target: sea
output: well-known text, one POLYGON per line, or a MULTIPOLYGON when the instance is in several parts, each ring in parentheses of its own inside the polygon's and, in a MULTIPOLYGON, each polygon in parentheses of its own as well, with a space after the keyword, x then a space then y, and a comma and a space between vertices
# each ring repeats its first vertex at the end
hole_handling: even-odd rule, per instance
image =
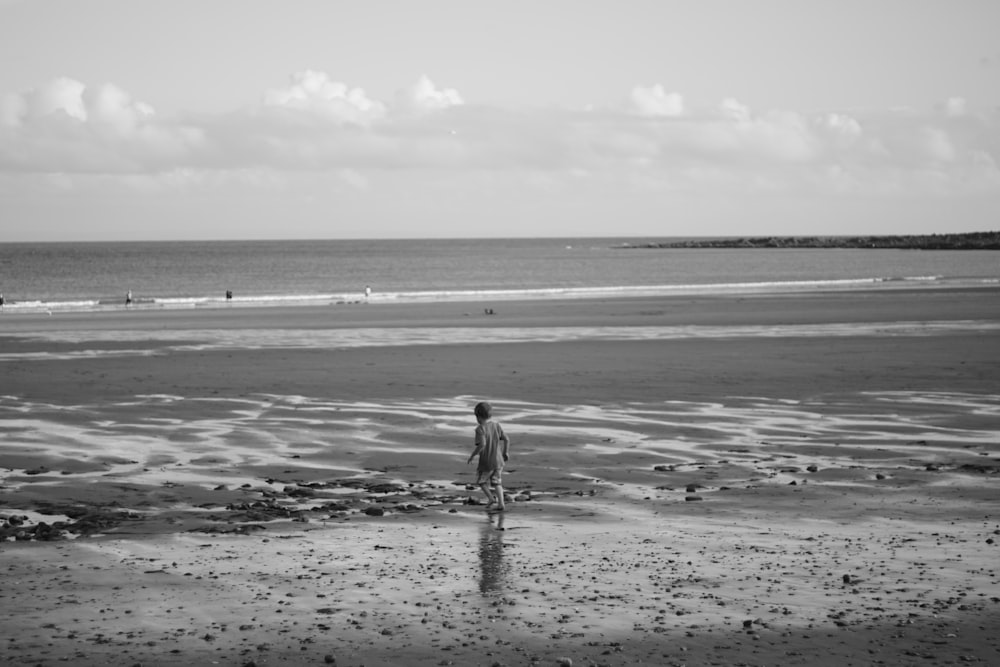
POLYGON ((545 238, 216 241, 0 243, 0 291, 4 298, 4 312, 115 310, 124 308, 126 293, 132 292, 132 309, 323 305, 364 300, 367 286, 371 303, 640 296, 674 294, 1000 285, 1000 251, 968 251, 860 249, 757 249, 657 248, 644 245, 680 240, 676 238, 545 238))

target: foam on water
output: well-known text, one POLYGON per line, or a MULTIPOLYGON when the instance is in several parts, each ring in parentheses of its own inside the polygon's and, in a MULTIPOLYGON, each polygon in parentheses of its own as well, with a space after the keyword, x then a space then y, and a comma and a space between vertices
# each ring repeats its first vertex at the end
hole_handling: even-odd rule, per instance
MULTIPOLYGON (((391 304, 452 302, 484 302, 518 300, 572 299, 684 295, 792 293, 800 292, 861 289, 894 289, 920 287, 927 288, 949 286, 985 286, 998 283, 998 279, 946 277, 939 275, 916 275, 910 276, 845 278, 833 279, 687 283, 638 285, 568 286, 537 288, 394 291, 377 292, 362 300, 356 292, 341 292, 236 296, 231 299, 208 296, 163 296, 135 298, 129 308, 137 310, 166 309, 172 310, 218 308, 258 308, 292 306, 326 306, 364 302, 391 304)), ((8 301, 4 311, 11 313, 116 311, 127 309, 122 299, 69 299, 65 300, 30 300, 8 301)))

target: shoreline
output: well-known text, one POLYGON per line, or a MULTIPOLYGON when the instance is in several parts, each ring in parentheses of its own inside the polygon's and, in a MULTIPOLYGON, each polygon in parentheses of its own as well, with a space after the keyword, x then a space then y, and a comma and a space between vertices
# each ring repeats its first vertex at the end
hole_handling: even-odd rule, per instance
POLYGON ((599 286, 563 286, 543 288, 462 290, 390 291, 361 296, 353 293, 237 296, 231 299, 211 296, 135 296, 130 306, 117 299, 87 299, 71 301, 7 300, 0 315, 42 315, 91 313, 150 312, 294 308, 336 308, 363 305, 414 305, 500 303, 534 301, 561 301, 687 297, 710 297, 797 296, 838 292, 995 289, 1000 283, 996 278, 948 278, 938 275, 835 278, 789 281, 599 286))
POLYGON ((457 304, 366 306, 346 309, 284 308, 231 312, 83 314, 0 319, 2 359, 0 504, 6 541, 0 543, 0 565, 9 573, 0 620, 13 664, 333 664, 345 665, 534 664, 701 664, 990 663, 1000 651, 1000 580, 995 566, 1000 529, 996 481, 1000 471, 1000 363, 991 326, 1000 321, 995 289, 734 296, 510 302, 496 306, 495 316, 457 304), (487 397, 514 443, 505 481, 512 503, 504 515, 485 514, 466 457, 471 447, 471 405, 487 397), (198 349, 208 332, 373 330, 443 330, 435 344, 332 349, 316 345, 198 349), (448 340, 448 330, 600 328, 701 326, 733 329, 733 335, 715 338, 485 342, 448 340), (36 359, 18 353, 115 349, 104 333, 123 330, 148 336, 155 355, 36 359), (193 347, 157 347, 163 330, 193 347), (864 335, 832 336, 834 327, 861 327, 864 335), (922 322, 932 333, 882 325, 922 322), (809 337, 786 334, 801 326, 818 327, 809 337))
POLYGON ((340 304, 251 307, 124 309, 102 311, 4 312, 0 322, 0 335, 34 331, 113 328, 153 329, 158 328, 307 328, 435 326, 553 326, 578 323, 589 325, 612 317, 628 325, 651 321, 694 324, 721 323, 837 322, 888 321, 904 319, 995 319, 998 310, 989 305, 1000 292, 1000 284, 982 284, 973 286, 907 287, 754 293, 682 294, 572 298, 512 299, 494 303, 489 300, 414 302, 355 302, 340 304), (489 307, 505 317, 483 317, 489 307), (905 311, 918 312, 920 317, 907 317, 905 311), (984 312, 970 303, 986 304, 984 312), (764 312, 758 312, 758 304, 766 304, 764 312), (876 308, 889 310, 882 315, 876 308))

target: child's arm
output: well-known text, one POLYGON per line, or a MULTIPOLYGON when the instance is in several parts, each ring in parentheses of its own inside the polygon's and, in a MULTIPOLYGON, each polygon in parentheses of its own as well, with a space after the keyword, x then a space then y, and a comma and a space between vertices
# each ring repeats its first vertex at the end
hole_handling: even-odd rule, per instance
POLYGON ((510 440, 505 432, 501 432, 502 452, 502 457, 505 462, 509 459, 509 452, 510 440))
POLYGON ((475 434, 475 447, 473 451, 470 455, 468 459, 467 464, 472 462, 475 457, 479 455, 483 447, 483 435, 481 427, 477 427, 475 434))

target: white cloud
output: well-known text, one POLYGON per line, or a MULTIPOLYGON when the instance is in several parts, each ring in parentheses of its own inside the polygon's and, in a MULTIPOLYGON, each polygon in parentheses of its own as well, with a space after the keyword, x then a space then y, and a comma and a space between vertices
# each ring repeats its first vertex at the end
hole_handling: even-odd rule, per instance
POLYGON ((828 131, 834 138, 834 140, 838 146, 848 146, 853 144, 861 138, 862 134, 862 128, 859 122, 854 118, 845 114, 835 113, 830 113, 818 121, 819 125, 828 131))
POLYGON ((172 121, 160 122, 151 106, 136 99, 112 83, 90 88, 81 82, 68 78, 60 78, 26 91, 5 96, 0 131, 0 169, 16 171, 59 172, 141 172, 171 167, 193 154, 204 139, 201 129, 172 121))
POLYGON ((927 157, 934 161, 947 162, 951 162, 955 160, 957 156, 956 149, 947 133, 943 130, 939 128, 924 128, 921 132, 921 147, 925 152, 927 157))
POLYGON ((726 98, 719 106, 719 111, 724 117, 737 122, 746 123, 750 122, 751 118, 751 113, 749 107, 732 98, 726 98))
POLYGON ((109 126, 116 132, 124 134, 133 132, 154 115, 154 109, 149 105, 135 100, 126 92, 111 84, 106 84, 95 90, 85 89, 81 95, 87 112, 87 119, 99 123, 109 126))
POLYGON ((399 105, 402 109, 412 111, 426 111, 441 110, 463 105, 464 101, 458 91, 452 88, 440 89, 424 74, 413 84, 398 93, 396 98, 399 105))
POLYGON ((967 104, 965 99, 960 97, 951 97, 945 101, 944 107, 946 115, 954 117, 958 117, 966 115, 967 111, 967 104))
POLYGON ((293 74, 291 85, 285 88, 268 91, 263 98, 265 107, 283 108, 312 113, 340 122, 366 124, 383 117, 385 109, 382 104, 369 98, 361 88, 351 88, 346 84, 331 80, 326 73, 312 70, 307 70, 293 74))
POLYGON ((87 120, 87 111, 83 100, 84 84, 69 78, 59 78, 19 94, 9 94, 4 105, 4 124, 17 125, 60 113, 80 121, 87 120))
POLYGON ((667 93, 663 86, 658 83, 650 87, 637 86, 631 91, 630 100, 632 110, 639 115, 646 116, 676 117, 684 114, 684 103, 683 96, 678 93, 667 93))
POLYGON ((949 101, 950 111, 809 114, 785 110, 754 111, 732 97, 711 108, 689 108, 680 94, 667 92, 661 85, 633 88, 624 109, 552 109, 504 110, 466 104, 457 90, 439 88, 425 75, 386 104, 321 72, 308 70, 294 75, 286 87, 265 92, 259 105, 222 115, 163 116, 113 83, 94 87, 65 77, 4 97, 0 109, 0 171, 11 173, 82 173, 144 176, 142 183, 242 183, 247 179, 210 178, 210 174, 268 174, 297 179, 307 172, 326 175, 360 194, 377 194, 389 171, 419 176, 434 172, 453 175, 456 184, 474 174, 523 179, 530 172, 534 181, 582 188, 581 183, 627 184, 647 191, 677 189, 722 192, 727 188, 773 192, 828 188, 831 193, 917 191, 933 171, 936 191, 996 188, 1000 148, 1000 115, 975 114, 965 102, 949 101))

